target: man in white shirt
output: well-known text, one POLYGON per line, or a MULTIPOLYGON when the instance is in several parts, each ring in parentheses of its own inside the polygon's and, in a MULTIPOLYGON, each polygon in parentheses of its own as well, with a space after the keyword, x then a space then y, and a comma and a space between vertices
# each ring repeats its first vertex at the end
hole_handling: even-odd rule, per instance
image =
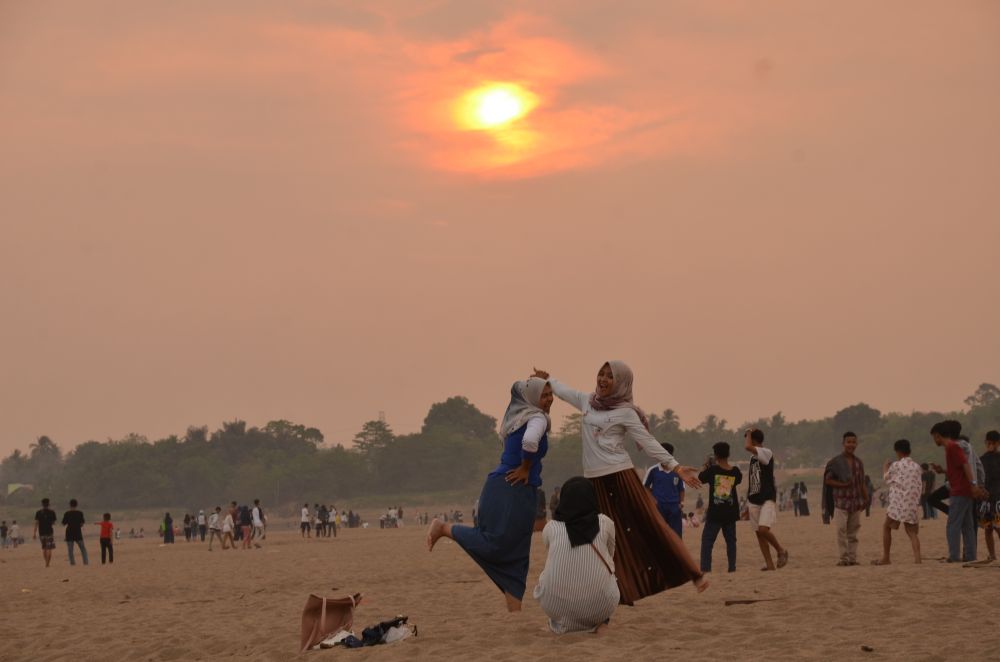
POLYGON ((261 546, 256 541, 263 538, 264 526, 264 522, 263 513, 261 508, 259 499, 254 499, 254 505, 251 512, 253 530, 252 530, 251 538, 254 542, 256 548, 261 546))
POLYGON ((300 530, 301 528, 301 537, 305 538, 307 537, 311 537, 310 529, 311 515, 308 503, 305 503, 301 511, 300 530))

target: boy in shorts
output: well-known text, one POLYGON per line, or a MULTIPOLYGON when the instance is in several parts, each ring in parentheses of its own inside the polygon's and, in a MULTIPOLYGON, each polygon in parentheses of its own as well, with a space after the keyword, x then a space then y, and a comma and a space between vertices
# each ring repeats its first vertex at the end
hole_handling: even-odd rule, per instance
POLYGON ((899 439, 893 446, 898 460, 890 464, 887 460, 883 467, 883 479, 888 488, 888 501, 883 529, 883 555, 880 559, 873 561, 873 565, 889 565, 892 531, 897 530, 902 523, 911 543, 915 563, 921 563, 920 543, 918 536, 921 511, 921 496, 924 484, 922 467, 910 457, 911 447, 909 440, 899 439))
POLYGON ((763 446, 764 436, 762 430, 751 428, 745 431, 745 448, 752 456, 750 461, 747 498, 749 503, 748 509, 750 522, 756 534, 765 563, 762 570, 769 571, 784 567, 788 561, 788 551, 781 546, 771 530, 776 520, 776 487, 774 477, 774 458, 771 450, 763 446), (772 545, 777 553, 777 565, 773 562, 770 550, 772 545))
POLYGON ((36 512, 33 533, 33 539, 38 539, 40 540, 46 567, 50 566, 52 552, 55 548, 54 529, 54 525, 57 520, 56 513, 49 506, 50 502, 48 498, 43 498, 41 501, 42 508, 36 512))

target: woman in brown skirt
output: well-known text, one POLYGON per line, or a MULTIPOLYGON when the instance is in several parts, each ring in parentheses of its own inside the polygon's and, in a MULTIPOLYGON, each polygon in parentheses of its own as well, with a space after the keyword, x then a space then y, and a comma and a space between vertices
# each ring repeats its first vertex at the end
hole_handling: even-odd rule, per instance
POLYGON ((696 469, 680 465, 649 432, 647 418, 641 409, 634 404, 632 394, 632 370, 622 361, 609 361, 600 368, 594 393, 586 393, 574 390, 549 377, 547 372, 535 369, 535 376, 548 380, 555 395, 582 412, 582 443, 584 475, 590 479, 596 489, 600 511, 614 521, 616 542, 615 561, 622 604, 630 605, 639 599, 692 581, 701 592, 709 586, 700 569, 681 541, 661 517, 652 496, 642 485, 624 445, 627 438, 669 471, 674 471, 691 487, 700 488, 696 469))

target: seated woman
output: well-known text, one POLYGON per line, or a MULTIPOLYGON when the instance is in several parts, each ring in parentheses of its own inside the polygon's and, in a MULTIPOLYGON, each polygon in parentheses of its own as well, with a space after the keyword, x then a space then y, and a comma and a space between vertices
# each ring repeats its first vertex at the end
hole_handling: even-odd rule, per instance
POLYGON ((553 518, 543 529, 543 539, 548 549, 545 567, 534 590, 534 596, 548 617, 550 630, 558 634, 579 631, 597 631, 608 623, 619 601, 620 593, 614 572, 615 530, 614 522, 608 517, 598 512, 597 494, 590 480, 583 477, 573 477, 561 487, 559 504, 553 518))

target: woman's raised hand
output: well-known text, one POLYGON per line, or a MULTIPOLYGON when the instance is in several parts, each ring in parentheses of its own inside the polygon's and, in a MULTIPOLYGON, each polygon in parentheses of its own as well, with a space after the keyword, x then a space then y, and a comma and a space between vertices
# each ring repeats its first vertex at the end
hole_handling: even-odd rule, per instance
POLYGON ((698 473, 696 469, 692 467, 679 465, 673 470, 684 482, 688 486, 695 489, 698 489, 702 487, 702 483, 698 478, 698 473))
POLYGON ((533 367, 533 372, 532 377, 540 378, 547 380, 549 379, 550 375, 547 371, 541 370, 533 367))

